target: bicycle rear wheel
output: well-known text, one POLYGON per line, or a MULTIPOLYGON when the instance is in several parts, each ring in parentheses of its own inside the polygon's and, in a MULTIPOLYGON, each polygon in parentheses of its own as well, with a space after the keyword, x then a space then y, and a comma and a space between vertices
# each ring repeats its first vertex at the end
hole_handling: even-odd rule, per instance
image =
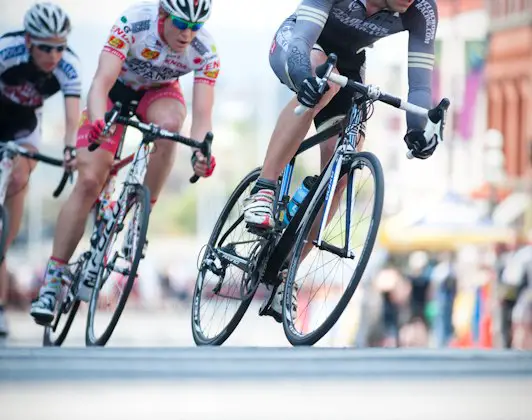
POLYGON ((135 281, 139 264, 144 252, 150 212, 150 192, 144 185, 137 184, 126 187, 130 189, 125 211, 122 219, 115 221, 108 240, 105 246, 105 254, 89 301, 86 331, 86 345, 91 346, 104 346, 110 338, 121 316, 135 281), (113 246, 119 242, 123 243, 117 250, 113 250, 113 246), (117 240, 121 233, 123 234, 122 241, 117 240), (111 309, 113 304, 117 304, 115 308, 111 309), (132 218, 127 222, 128 216, 132 218))
POLYGON ((325 199, 326 188, 317 192, 319 198, 307 210, 309 217, 304 219, 295 245, 286 283, 283 304, 283 324, 286 337, 292 345, 312 345, 319 341, 336 323, 351 299, 363 275, 374 245, 382 213, 384 194, 384 178, 380 163, 376 156, 368 152, 354 154, 351 162, 342 167, 340 177, 347 185, 340 198, 337 212, 329 215, 329 221, 323 233, 321 247, 317 247, 316 232, 309 236, 314 221, 321 222, 322 207, 325 199), (346 236, 350 241, 349 250, 346 250, 346 236), (348 220, 350 228, 347 233, 348 220), (371 211, 365 212, 371 206, 371 211), (359 226, 362 231, 357 232, 359 226))
POLYGON ((227 340, 242 319, 252 300, 258 285, 258 278, 250 275, 220 256, 219 250, 242 260, 256 261, 258 255, 263 249, 264 240, 248 232, 243 219, 243 199, 249 195, 253 183, 259 177, 260 168, 249 173, 240 183, 233 192, 221 213, 206 247, 199 270, 193 295, 191 319, 193 337, 196 345, 221 345, 227 340))
POLYGON ((5 249, 7 240, 9 225, 9 218, 7 210, 3 205, 0 205, 0 264, 2 263, 5 257, 5 249))

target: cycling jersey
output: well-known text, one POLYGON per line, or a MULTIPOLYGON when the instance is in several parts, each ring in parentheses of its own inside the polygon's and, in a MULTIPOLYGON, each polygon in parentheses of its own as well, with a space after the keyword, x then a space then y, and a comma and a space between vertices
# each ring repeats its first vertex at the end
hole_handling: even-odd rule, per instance
MULTIPOLYGON (((370 16, 366 16, 366 0, 303 0, 289 20, 293 21, 293 29, 279 30, 272 45, 271 56, 279 46, 285 52, 282 65, 271 63, 278 77, 291 88, 297 91, 304 79, 311 76, 310 51, 317 42, 327 53, 334 52, 340 57, 353 56, 380 39, 399 32, 409 31, 408 57, 409 101, 417 105, 427 108, 431 106, 431 80, 434 61, 434 42, 438 21, 437 7, 435 0, 415 0, 405 13, 399 13, 384 9, 370 16)), ((408 115, 408 127, 422 126, 421 119, 408 115)))
POLYGON ((220 64, 213 38, 203 27, 197 32, 196 36, 184 52, 175 52, 165 43, 162 28, 164 20, 159 18, 159 5, 155 3, 139 3, 127 9, 114 25, 104 47, 104 51, 111 53, 124 61, 118 80, 127 86, 137 90, 145 90, 170 84, 181 76, 193 71, 195 72, 195 82, 214 85, 220 69, 220 64))
POLYGON ((25 32, 15 32, 3 35, 0 39, 0 141, 14 140, 21 136, 28 135, 36 129, 38 122, 35 110, 41 107, 46 99, 61 90, 65 96, 81 97, 81 87, 80 63, 76 55, 69 49, 65 50, 57 67, 50 73, 46 73, 39 70, 32 61, 30 53, 25 44, 25 32))

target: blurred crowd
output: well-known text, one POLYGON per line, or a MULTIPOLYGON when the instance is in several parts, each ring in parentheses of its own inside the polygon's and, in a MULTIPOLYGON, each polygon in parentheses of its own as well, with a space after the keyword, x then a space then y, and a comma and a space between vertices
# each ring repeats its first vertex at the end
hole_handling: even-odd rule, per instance
POLYGON ((532 244, 518 242, 513 245, 499 244, 491 248, 473 248, 435 253, 419 251, 401 255, 389 255, 384 265, 369 281, 370 285, 364 299, 366 328, 358 336, 359 345, 377 347, 441 347, 476 348, 508 348, 532 350, 532 244))

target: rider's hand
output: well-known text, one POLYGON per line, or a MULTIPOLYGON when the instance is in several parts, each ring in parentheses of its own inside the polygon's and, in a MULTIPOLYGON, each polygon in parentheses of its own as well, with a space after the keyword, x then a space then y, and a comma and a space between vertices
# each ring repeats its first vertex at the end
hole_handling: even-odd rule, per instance
POLYGON ((436 134, 428 141, 425 139, 424 130, 409 130, 405 136, 404 139, 408 147, 412 152, 412 156, 419 159, 426 159, 432 156, 438 145, 438 140, 436 134))
POLYGON ((325 88, 323 93, 319 93, 319 83, 315 77, 307 77, 301 85, 297 95, 297 98, 300 103, 308 108, 314 108, 319 102, 324 93, 329 89, 328 83, 325 84, 325 88))
POLYGON ((105 142, 105 138, 102 137, 102 133, 105 127, 105 123, 104 120, 100 119, 93 122, 90 129, 88 136, 88 139, 89 143, 96 143, 100 144, 104 142, 105 142))
POLYGON ((216 165, 216 161, 215 157, 211 155, 210 162, 208 166, 206 157, 199 151, 194 151, 191 158, 191 163, 195 174, 202 177, 210 177, 214 170, 216 165))
POLYGON ((77 161, 76 160, 76 148, 73 146, 69 145, 65 146, 63 151, 64 161, 64 166, 66 170, 71 172, 75 170, 77 161))

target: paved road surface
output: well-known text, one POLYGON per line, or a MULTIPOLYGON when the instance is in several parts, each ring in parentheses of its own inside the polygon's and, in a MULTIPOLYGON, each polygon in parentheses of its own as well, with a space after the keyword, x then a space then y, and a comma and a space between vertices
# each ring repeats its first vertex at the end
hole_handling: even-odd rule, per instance
POLYGON ((66 349, 8 348, 0 349, 0 406, 5 420, 34 419, 50 420, 67 419, 191 419, 330 419, 450 420, 532 420, 532 353, 401 350, 372 350, 305 348, 183 348, 142 348, 66 349))
MULTIPOLYGON (((278 420, 282 419, 331 420, 532 420, 532 353, 440 351, 333 348, 289 348, 279 325, 266 318, 258 318, 252 310, 223 348, 193 348, 187 311, 172 311, 160 313, 126 312, 107 348, 83 348, 83 317, 79 317, 65 348, 40 348, 42 330, 33 324, 26 313, 10 313, 9 321, 13 333, 0 350, 0 420, 199 420, 278 420)), ((342 345, 341 333, 323 344, 342 345)))

